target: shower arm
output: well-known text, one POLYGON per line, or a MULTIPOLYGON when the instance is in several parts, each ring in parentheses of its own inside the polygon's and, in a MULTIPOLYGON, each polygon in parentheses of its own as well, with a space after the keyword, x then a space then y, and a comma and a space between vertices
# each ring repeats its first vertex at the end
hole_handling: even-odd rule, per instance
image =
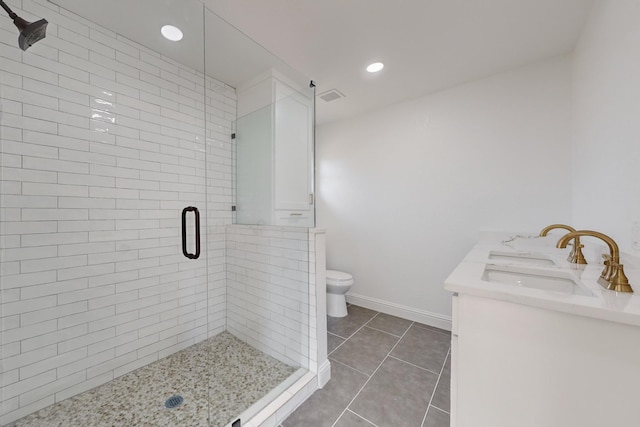
POLYGON ((5 1, 0 0, 0 5, 8 14, 11 19, 14 20, 19 17, 18 16, 18 15, 9 8, 4 2, 5 1))

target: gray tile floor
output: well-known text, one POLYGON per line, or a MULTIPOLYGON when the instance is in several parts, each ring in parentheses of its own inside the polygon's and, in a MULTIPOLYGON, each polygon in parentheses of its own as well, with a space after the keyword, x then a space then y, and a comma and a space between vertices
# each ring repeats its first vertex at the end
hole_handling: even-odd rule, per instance
POLYGON ((451 337, 449 332, 418 323, 352 305, 348 308, 349 316, 342 318, 328 318, 328 348, 331 364, 332 378, 324 388, 315 392, 310 398, 282 423, 283 427, 449 427, 450 342, 451 337))

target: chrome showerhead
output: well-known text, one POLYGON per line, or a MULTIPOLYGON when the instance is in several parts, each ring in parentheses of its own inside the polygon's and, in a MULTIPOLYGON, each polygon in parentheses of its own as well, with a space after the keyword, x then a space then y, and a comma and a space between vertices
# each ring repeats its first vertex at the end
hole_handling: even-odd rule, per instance
POLYGON ((16 14, 1 0, 0 1, 0 5, 8 14, 20 32, 18 42, 20 48, 25 51, 31 46, 46 36, 46 28, 48 24, 48 21, 44 19, 34 22, 29 22, 21 18, 16 14))

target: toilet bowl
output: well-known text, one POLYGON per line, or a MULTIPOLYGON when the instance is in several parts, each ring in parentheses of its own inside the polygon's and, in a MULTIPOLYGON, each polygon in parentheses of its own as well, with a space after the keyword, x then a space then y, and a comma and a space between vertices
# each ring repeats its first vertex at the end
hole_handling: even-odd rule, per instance
POLYGON ((346 299, 345 295, 353 283, 353 277, 349 274, 344 272, 332 270, 326 270, 327 308, 327 315, 333 317, 345 317, 347 313, 346 299))

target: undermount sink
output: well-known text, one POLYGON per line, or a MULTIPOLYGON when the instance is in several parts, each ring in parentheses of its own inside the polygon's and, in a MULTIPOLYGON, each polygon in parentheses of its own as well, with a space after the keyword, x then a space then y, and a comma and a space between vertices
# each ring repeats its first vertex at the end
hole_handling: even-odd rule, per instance
POLYGON ((520 264, 543 265, 551 266, 552 265, 557 265, 554 261, 542 255, 508 252, 490 251, 488 258, 490 260, 494 260, 507 261, 520 264))
POLYGON ((548 291, 588 296, 593 296, 592 292, 582 284, 572 278, 570 274, 561 271, 553 272, 520 267, 492 265, 486 265, 483 275, 481 279, 490 282, 504 284, 521 287, 538 289, 548 291))

